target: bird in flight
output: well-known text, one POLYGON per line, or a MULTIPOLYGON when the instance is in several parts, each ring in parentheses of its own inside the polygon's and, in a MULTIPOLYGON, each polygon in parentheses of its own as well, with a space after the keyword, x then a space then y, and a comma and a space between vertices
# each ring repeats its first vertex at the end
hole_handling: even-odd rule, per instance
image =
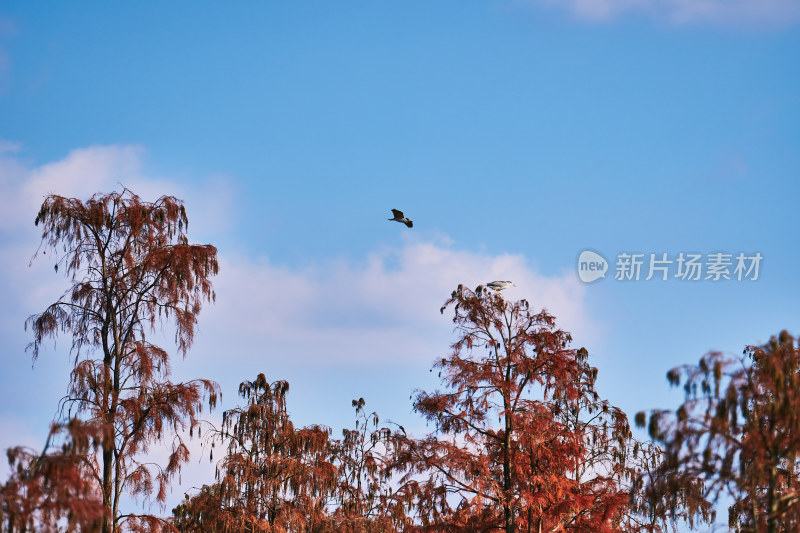
POLYGON ((387 219, 389 220, 398 221, 396 222, 404 223, 407 227, 412 228, 413 226, 413 222, 405 217, 402 211, 394 209, 392 209, 393 214, 393 218, 387 219))
POLYGON ((496 291, 500 291, 505 289, 511 286, 517 286, 513 282, 509 281, 492 281, 486 284, 488 285, 486 286, 496 291))

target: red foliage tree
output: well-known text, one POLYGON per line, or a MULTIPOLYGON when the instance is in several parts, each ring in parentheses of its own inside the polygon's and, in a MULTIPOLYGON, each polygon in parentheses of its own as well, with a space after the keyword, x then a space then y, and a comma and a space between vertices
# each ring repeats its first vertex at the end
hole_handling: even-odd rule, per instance
POLYGON ((86 449, 88 444, 85 440, 75 439, 70 443, 72 447, 60 451, 50 452, 39 454, 22 447, 10 448, 7 453, 12 472, 10 477, 0 489, 0 532, 31 532, 54 533, 58 531, 76 532, 94 532, 99 531, 103 514, 102 498, 86 470, 82 456, 90 451, 86 449), (79 445, 84 449, 74 449, 79 445))
POLYGON ((239 389, 240 396, 248 401, 247 406, 225 411, 221 428, 208 435, 213 446, 218 442, 227 442, 227 453, 218 467, 219 483, 205 487, 196 495, 174 510, 175 524, 181 532, 198 532, 215 531, 227 533, 310 531, 320 528, 326 517, 325 504, 336 483, 336 469, 330 461, 329 428, 317 426, 296 429, 290 419, 286 406, 286 394, 290 385, 285 381, 268 382, 262 373, 255 380, 242 382, 239 389))
POLYGON ((698 364, 671 369, 667 378, 674 387, 682 384, 687 398, 675 412, 660 410, 652 413, 648 424, 645 413, 637 414, 637 425, 647 424, 652 438, 663 446, 665 457, 658 473, 671 479, 667 486, 654 484, 652 491, 668 506, 693 483, 701 482, 705 495, 716 502, 722 494, 728 494, 736 502, 729 510, 729 524, 732 530, 744 532, 766 531, 770 533, 800 530, 800 376, 800 347, 797 340, 784 330, 763 346, 748 346, 741 358, 713 351, 701 358, 698 364))
POLYGON ((438 435, 398 443, 397 465, 406 469, 404 490, 414 490, 417 518, 424 529, 451 531, 611 531, 620 524, 631 496, 620 480, 631 473, 625 467, 625 451, 631 439, 625 414, 599 399, 593 387, 596 371, 587 364, 587 350, 569 349, 570 335, 556 328, 554 318, 546 312, 530 313, 528 301, 507 302, 498 294, 479 287, 474 292, 460 285, 441 309, 452 306, 458 337, 449 356, 436 363, 447 391, 418 392, 414 408, 436 425, 438 435))
POLYGON ((352 402, 356 412, 356 428, 343 430, 343 440, 333 442, 332 457, 337 469, 337 482, 333 500, 334 509, 326 522, 326 531, 354 533, 379 533, 392 532, 402 529, 407 522, 404 503, 398 500, 391 490, 392 431, 387 427, 381 427, 376 411, 369 414, 364 410, 365 400, 361 398, 352 402))
MULTIPOLYGON (((632 451, 633 459, 632 499, 630 511, 627 516, 627 524, 626 531, 633 530, 651 533, 660 533, 668 531, 676 531, 678 524, 682 523, 692 529, 701 523, 711 524, 716 516, 712 503, 705 497, 703 481, 687 472, 666 468, 667 457, 663 449, 653 442, 641 443, 635 443, 632 451)), ((643 415, 637 413, 637 424, 643 415)))
MULTIPOLYGON (((67 394, 60 402, 60 412, 65 422, 54 424, 51 439, 63 439, 63 449, 81 461, 80 468, 102 498, 101 532, 169 530, 169 524, 158 517, 121 512, 120 503, 123 493, 164 502, 171 479, 190 454, 177 431, 195 425, 205 397, 213 408, 219 386, 205 379, 176 384, 169 381, 170 358, 165 350, 149 342, 146 335, 165 321, 174 323, 177 350, 184 355, 194 339, 194 329, 202 302, 214 299, 210 277, 218 272, 217 251, 212 245, 189 245, 185 233, 189 222, 182 202, 167 195, 149 204, 125 188, 121 193, 97 194, 86 202, 54 195, 47 196, 35 220, 42 225, 42 252, 57 256, 55 268, 63 267, 73 283, 58 301, 26 322, 35 335, 30 347, 35 361, 46 338, 63 333, 71 334, 74 363, 67 394), (166 466, 147 462, 147 454, 154 444, 163 444, 166 436, 172 436, 171 449, 166 466)), ((60 480, 48 478, 48 483, 57 485, 60 480)))

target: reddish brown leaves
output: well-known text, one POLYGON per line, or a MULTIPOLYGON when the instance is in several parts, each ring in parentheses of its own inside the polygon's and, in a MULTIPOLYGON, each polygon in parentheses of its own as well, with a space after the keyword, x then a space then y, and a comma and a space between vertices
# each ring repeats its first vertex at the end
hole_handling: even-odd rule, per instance
POLYGON ((174 319, 178 348, 183 355, 192 343, 196 320, 202 301, 215 299, 210 278, 218 272, 216 248, 209 245, 189 245, 185 233, 188 222, 183 204, 175 197, 165 196, 153 203, 145 202, 125 188, 121 193, 93 196, 88 202, 52 195, 47 197, 36 218, 36 225, 42 224, 42 247, 51 251, 50 258, 63 254, 56 262, 65 267, 73 282, 72 288, 42 314, 31 317, 26 324, 33 328, 34 340, 30 345, 35 360, 44 338, 57 334, 59 330, 73 333, 73 347, 101 348, 109 335, 117 333, 120 347, 137 338, 143 338, 143 324, 153 327, 157 318, 174 319), (116 331, 108 330, 113 322, 116 331))
POLYGON ((240 396, 247 400, 247 405, 227 411, 223 415, 222 428, 211 436, 211 445, 222 443, 227 446, 227 453, 219 464, 219 482, 202 490, 174 511, 177 526, 184 532, 222 531, 227 532, 276 531, 310 531, 324 521, 326 500, 336 483, 336 469, 328 459, 330 454, 329 429, 319 426, 295 429, 286 409, 287 381, 277 381, 270 384, 262 373, 255 380, 243 382, 239 387, 240 396))
POLYGON ((406 516, 406 503, 400 494, 393 493, 391 487, 392 431, 386 427, 380 427, 378 413, 367 414, 364 409, 365 401, 361 398, 351 402, 356 411, 356 428, 343 430, 343 440, 333 442, 332 456, 337 469, 337 483, 333 493, 334 510, 326 521, 326 531, 361 532, 383 533, 401 530, 409 521, 406 516))
POLYGON ((0 531, 36 531, 46 533, 60 531, 81 531, 86 532, 99 531, 101 519, 104 512, 102 497, 92 476, 91 466, 80 453, 71 453, 75 450, 66 450, 38 455, 29 450, 17 447, 8 450, 8 457, 12 472, 10 479, 0 489, 0 531))
MULTIPOLYGON (((795 339, 784 330, 763 347, 748 346, 742 359, 716 352, 705 355, 696 366, 686 366, 669 371, 668 376, 671 385, 683 385, 687 398, 676 412, 657 411, 650 416, 649 429, 652 437, 664 446, 664 460, 650 482, 650 489, 659 501, 671 503, 678 496, 697 489, 700 480, 702 493, 715 501, 722 493, 731 496, 737 503, 730 508, 730 526, 742 531, 793 531, 800 528, 800 387, 800 347, 795 339)), ((642 426, 645 421, 643 415, 638 418, 642 426)))
POLYGON ((26 325, 32 328, 34 338, 30 346, 35 361, 44 340, 60 333, 70 333, 75 361, 66 396, 62 399, 60 414, 78 416, 67 424, 55 424, 51 438, 63 444, 65 453, 91 475, 87 478, 95 494, 100 494, 104 510, 101 514, 103 533, 118 532, 123 526, 130 531, 171 530, 171 526, 157 517, 124 515, 118 506, 124 492, 164 502, 171 479, 188 459, 188 449, 176 435, 166 465, 162 466, 141 462, 152 445, 197 423, 196 416, 206 398, 213 407, 219 391, 215 382, 204 380, 175 384, 169 382, 169 356, 165 350, 148 342, 147 334, 163 321, 173 323, 178 351, 184 354, 191 345, 201 303, 215 299, 210 279, 219 270, 214 246, 188 244, 185 231, 189 223, 182 202, 166 195, 153 203, 145 202, 126 188, 121 192, 94 196, 86 202, 54 195, 47 196, 35 221, 42 226, 42 244, 57 260, 73 285, 42 313, 29 318, 26 325))
POLYGON ((498 294, 478 288, 474 292, 460 285, 442 309, 452 306, 458 337, 449 356, 436 363, 446 391, 419 392, 413 407, 435 425, 438 435, 419 440, 400 439, 396 467, 407 470, 405 480, 414 486, 417 509, 422 525, 450 531, 503 530, 541 530, 612 531, 620 524, 630 495, 622 482, 627 473, 623 455, 631 436, 624 414, 600 401, 593 387, 596 370, 587 365, 587 351, 566 348, 571 340, 569 334, 555 328, 554 318, 545 312, 531 314, 527 301, 507 302, 498 294))

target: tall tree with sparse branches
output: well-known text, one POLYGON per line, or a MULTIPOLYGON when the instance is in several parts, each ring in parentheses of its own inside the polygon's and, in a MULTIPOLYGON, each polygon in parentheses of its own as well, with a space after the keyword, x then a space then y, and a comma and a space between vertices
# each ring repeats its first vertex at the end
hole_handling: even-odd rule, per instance
POLYGON ((368 413, 364 410, 365 399, 352 400, 356 415, 355 429, 343 429, 343 439, 333 442, 333 456, 337 471, 337 480, 333 501, 336 507, 326 522, 326 531, 335 531, 349 533, 392 533, 400 529, 406 521, 405 510, 390 489, 391 485, 392 432, 387 426, 381 426, 377 412, 368 413))
POLYGON ((166 325, 173 326, 178 353, 185 356, 194 339, 198 313, 203 302, 215 300, 210 278, 218 272, 217 251, 213 245, 189 245, 186 233, 189 222, 182 201, 168 195, 147 203, 128 189, 108 194, 97 194, 87 201, 55 195, 47 196, 34 222, 42 227, 40 253, 55 261, 55 269, 65 271, 71 284, 62 297, 26 322, 34 334, 29 348, 35 362, 46 339, 65 333, 72 338, 71 352, 74 362, 66 395, 60 402, 59 416, 50 435, 53 441, 63 440, 63 449, 80 455, 82 467, 102 498, 101 532, 170 530, 172 526, 157 516, 124 512, 120 506, 123 494, 164 503, 171 480, 190 455, 179 431, 198 424, 197 416, 206 400, 213 408, 219 391, 218 385, 206 379, 174 384, 170 380, 170 357, 166 350, 150 342, 147 335, 166 325), (171 450, 165 465, 150 462, 147 455, 155 443, 171 450), (88 451, 74 444, 88 441, 88 451))

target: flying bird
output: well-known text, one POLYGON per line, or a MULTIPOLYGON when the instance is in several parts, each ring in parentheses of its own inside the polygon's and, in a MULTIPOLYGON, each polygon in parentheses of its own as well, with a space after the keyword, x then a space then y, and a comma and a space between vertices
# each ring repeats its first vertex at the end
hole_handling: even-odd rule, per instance
POLYGON ((511 286, 517 286, 513 282, 509 281, 494 281, 487 283, 487 287, 488 287, 496 291, 501 291, 511 286))
POLYGON ((403 223, 408 227, 411 228, 413 227, 413 222, 405 217, 402 211, 397 210, 392 208, 392 210, 394 217, 387 220, 391 220, 403 223))

